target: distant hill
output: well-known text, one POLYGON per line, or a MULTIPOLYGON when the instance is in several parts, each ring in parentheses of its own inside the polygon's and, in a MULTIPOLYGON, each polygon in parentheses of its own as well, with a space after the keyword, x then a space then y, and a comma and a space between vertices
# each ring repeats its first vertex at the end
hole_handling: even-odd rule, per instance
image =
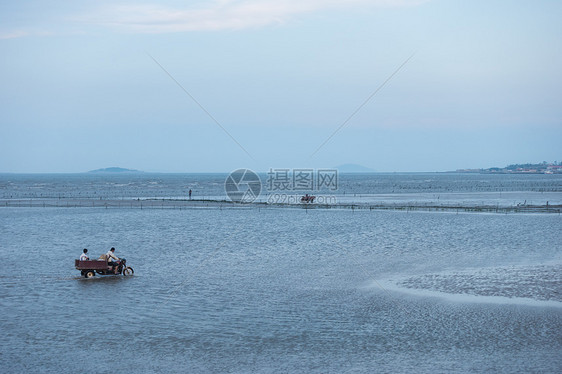
POLYGON ((361 165, 355 164, 343 164, 336 167, 336 168, 339 172, 360 173, 374 172, 376 171, 372 169, 361 165))
POLYGON ((109 167, 107 168, 103 168, 89 171, 89 173, 122 173, 141 172, 139 170, 122 168, 118 167, 109 167))
POLYGON ((545 160, 541 163, 514 164, 504 167, 494 167, 483 169, 459 169, 455 172, 466 173, 478 173, 489 174, 489 173, 506 174, 562 174, 562 162, 547 163, 545 160))

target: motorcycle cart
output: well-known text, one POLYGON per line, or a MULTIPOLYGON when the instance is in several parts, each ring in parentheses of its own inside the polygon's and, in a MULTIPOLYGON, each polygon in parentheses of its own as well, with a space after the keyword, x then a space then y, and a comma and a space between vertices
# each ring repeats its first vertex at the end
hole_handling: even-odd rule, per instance
POLYGON ((126 265, 126 259, 123 258, 117 261, 117 272, 114 271, 114 267, 105 260, 100 259, 98 260, 87 260, 85 261, 75 260, 75 268, 81 271, 81 275, 87 278, 93 277, 97 274, 102 275, 116 275, 121 274, 124 276, 130 276, 134 274, 134 271, 132 267, 126 265))

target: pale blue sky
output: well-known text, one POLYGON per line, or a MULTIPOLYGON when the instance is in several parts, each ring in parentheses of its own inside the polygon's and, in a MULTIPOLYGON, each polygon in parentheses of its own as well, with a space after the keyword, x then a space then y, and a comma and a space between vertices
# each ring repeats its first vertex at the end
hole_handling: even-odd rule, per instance
POLYGON ((312 0, 118 1, 5 1, 0 4, 0 172, 77 172, 111 166, 166 172, 227 172, 243 166, 258 170, 294 167, 329 167, 355 162, 378 171, 439 171, 520 163, 561 160, 562 118, 562 1, 350 0, 346 1, 312 0), (414 57, 343 127, 311 158, 311 154, 414 52, 414 57), (148 54, 152 55, 251 155, 252 159, 167 76, 148 54))

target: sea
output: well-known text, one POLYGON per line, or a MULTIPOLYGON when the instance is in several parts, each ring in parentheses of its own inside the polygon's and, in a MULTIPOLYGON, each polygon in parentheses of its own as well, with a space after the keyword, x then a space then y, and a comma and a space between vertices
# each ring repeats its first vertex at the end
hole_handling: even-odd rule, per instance
POLYGON ((348 204, 405 203, 399 206, 428 202, 464 206, 559 206, 562 201, 562 175, 507 175, 436 173, 339 174, 337 187, 312 193, 329 194, 345 204, 334 209, 306 204, 267 204, 268 200, 282 192, 262 190, 256 204, 205 204, 144 208, 134 204, 109 208, 93 204, 12 206, 11 201, 97 201, 101 200, 146 201, 152 199, 189 201, 189 189, 194 201, 228 201, 224 183, 229 174, 86 173, 82 174, 0 174, 0 257, 7 261, 0 269, 0 373, 76 373, 80 372, 189 373, 562 373, 562 218, 558 208, 536 211, 457 209, 350 209, 348 204), (86 280, 73 265, 85 247, 94 259, 111 248, 134 269, 134 276, 96 276, 86 280))

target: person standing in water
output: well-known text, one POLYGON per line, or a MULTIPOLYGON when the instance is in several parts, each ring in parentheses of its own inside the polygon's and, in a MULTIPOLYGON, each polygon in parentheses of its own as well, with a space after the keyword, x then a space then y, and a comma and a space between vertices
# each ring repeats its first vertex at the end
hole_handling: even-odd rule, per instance
POLYGON ((188 194, 189 194, 189 198, 191 201, 192 191, 190 188, 188 194))

